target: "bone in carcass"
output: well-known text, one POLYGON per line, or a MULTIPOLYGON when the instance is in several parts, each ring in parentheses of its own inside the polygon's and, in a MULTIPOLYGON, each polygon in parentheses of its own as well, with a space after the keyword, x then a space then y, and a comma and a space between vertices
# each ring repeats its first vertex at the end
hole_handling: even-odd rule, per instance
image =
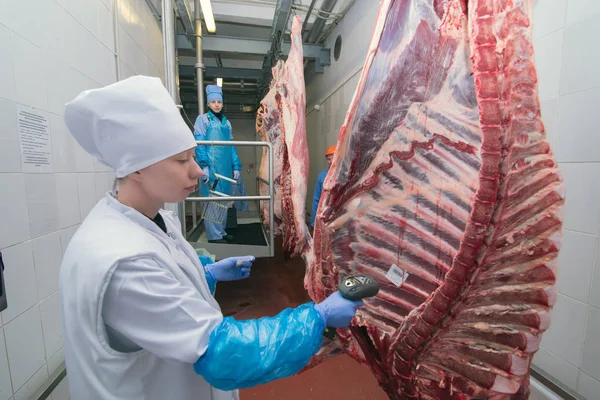
MULTIPOLYGON (((275 213, 279 229, 283 236, 284 251, 291 257, 306 254, 312 243, 305 220, 305 205, 308 177, 308 149, 306 139, 305 110, 305 90, 303 66, 303 52, 301 32, 302 26, 300 18, 296 16, 293 20, 291 34, 291 48, 286 63, 280 61, 273 69, 273 79, 268 93, 262 101, 257 118, 257 131, 273 144, 274 160, 275 213)), ((268 165, 263 152, 260 175, 262 179, 268 180, 268 165)), ((264 222, 267 212, 268 208, 261 208, 264 222)), ((259 187, 262 194, 268 186, 264 184, 259 187)))
POLYGON ((526 399, 529 394, 529 366, 549 322, 556 295, 557 255, 560 247, 564 186, 541 121, 531 34, 532 0, 383 0, 362 75, 341 132, 332 165, 327 176, 315 224, 313 256, 304 282, 309 294, 317 303, 335 291, 340 278, 351 273, 365 273, 377 279, 383 287, 375 298, 367 299, 349 329, 337 330, 343 350, 361 362, 367 363, 391 399, 526 399))
MULTIPOLYGON (((281 136, 281 129, 280 120, 281 112, 276 98, 277 92, 279 87, 284 65, 283 61, 278 61, 272 69, 272 74, 273 78, 271 82, 269 91, 262 101, 257 113, 256 120, 256 129, 262 141, 271 142, 273 151, 273 180, 274 214, 275 220, 274 222, 275 234, 280 234, 281 214, 281 205, 282 205, 280 184, 284 144, 284 140, 281 136)), ((259 171, 260 182, 259 180, 259 194, 265 196, 269 194, 269 170, 268 149, 264 146, 259 171)), ((263 200, 260 204, 260 212, 265 227, 270 228, 270 224, 269 203, 263 200)))

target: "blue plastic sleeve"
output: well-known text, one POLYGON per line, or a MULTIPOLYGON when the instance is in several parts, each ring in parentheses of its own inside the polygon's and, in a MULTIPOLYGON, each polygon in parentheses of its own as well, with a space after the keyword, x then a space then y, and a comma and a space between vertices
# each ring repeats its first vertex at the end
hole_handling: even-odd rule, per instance
POLYGON ((276 316, 250 320, 237 321, 228 316, 212 331, 206 352, 194 365, 195 371, 214 387, 221 390, 232 390, 252 387, 296 374, 306 366, 312 356, 318 351, 322 344, 322 337, 325 327, 324 321, 312 303, 306 303, 296 308, 284 310, 276 316))

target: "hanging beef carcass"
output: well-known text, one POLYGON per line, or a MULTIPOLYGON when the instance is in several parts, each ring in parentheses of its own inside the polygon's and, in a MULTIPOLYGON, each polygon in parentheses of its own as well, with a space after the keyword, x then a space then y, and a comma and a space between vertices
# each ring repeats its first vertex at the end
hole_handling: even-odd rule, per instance
MULTIPOLYGON (((256 124, 258 134, 273 145, 274 175, 275 216, 276 232, 281 232, 283 236, 283 247, 287 256, 291 257, 306 254, 311 245, 311 238, 305 222, 305 207, 308 173, 308 149, 306 139, 305 116, 305 89, 303 67, 303 53, 301 32, 302 22, 297 15, 293 20, 291 34, 292 42, 287 62, 279 61, 272 70, 273 77, 269 91, 263 100, 257 114, 256 124), (279 231, 280 226, 286 227, 279 231)), ((268 195, 268 185, 264 183, 268 178, 268 162, 265 149, 261 161, 260 176, 263 180, 259 188, 261 195, 268 195)), ((263 202, 261 213, 264 223, 268 226, 268 202, 263 202)))
MULTIPOLYGON (((339 137, 336 154, 326 180, 315 224, 314 246, 303 254, 308 263, 305 286, 312 299, 319 303, 336 289, 339 278, 352 273, 368 274, 378 280, 382 287, 376 298, 367 299, 349 329, 338 330, 338 342, 329 342, 311 364, 326 358, 336 345, 360 362, 367 363, 391 399, 527 399, 529 392, 529 365, 550 322, 550 312, 556 299, 556 259, 560 246, 564 186, 541 122, 531 35, 532 0, 383 0, 361 78, 339 137)), ((284 191, 282 201, 299 201, 284 191)), ((284 235, 289 226, 281 224, 284 235)))

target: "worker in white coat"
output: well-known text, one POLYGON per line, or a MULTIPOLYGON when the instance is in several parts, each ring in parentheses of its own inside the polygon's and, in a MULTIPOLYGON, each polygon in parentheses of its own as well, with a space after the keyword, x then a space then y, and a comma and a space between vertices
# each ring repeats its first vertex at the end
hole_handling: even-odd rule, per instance
POLYGON ((93 208, 69 243, 61 266, 59 288, 63 322, 64 352, 72 399, 141 400, 238 399, 237 389, 249 387, 294 374, 303 368, 320 347, 325 327, 347 327, 361 302, 348 301, 336 292, 319 304, 309 303, 283 311, 275 317, 244 321, 224 318, 213 296, 216 282, 248 278, 254 257, 234 257, 204 265, 182 235, 176 217, 160 208, 165 204, 181 201, 195 190, 202 171, 194 159, 195 142, 173 101, 159 79, 136 76, 106 87, 83 92, 65 107, 65 121, 71 133, 86 151, 114 169, 117 180, 113 189, 93 208))

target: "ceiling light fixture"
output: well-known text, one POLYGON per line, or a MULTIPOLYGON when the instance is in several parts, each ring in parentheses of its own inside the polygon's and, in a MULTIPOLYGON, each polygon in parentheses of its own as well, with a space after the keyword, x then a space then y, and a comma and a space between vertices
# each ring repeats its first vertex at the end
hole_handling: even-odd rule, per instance
POLYGON ((208 32, 213 33, 217 32, 216 31, 216 27, 214 17, 210 0, 200 0, 202 12, 203 12, 205 22, 208 32))

